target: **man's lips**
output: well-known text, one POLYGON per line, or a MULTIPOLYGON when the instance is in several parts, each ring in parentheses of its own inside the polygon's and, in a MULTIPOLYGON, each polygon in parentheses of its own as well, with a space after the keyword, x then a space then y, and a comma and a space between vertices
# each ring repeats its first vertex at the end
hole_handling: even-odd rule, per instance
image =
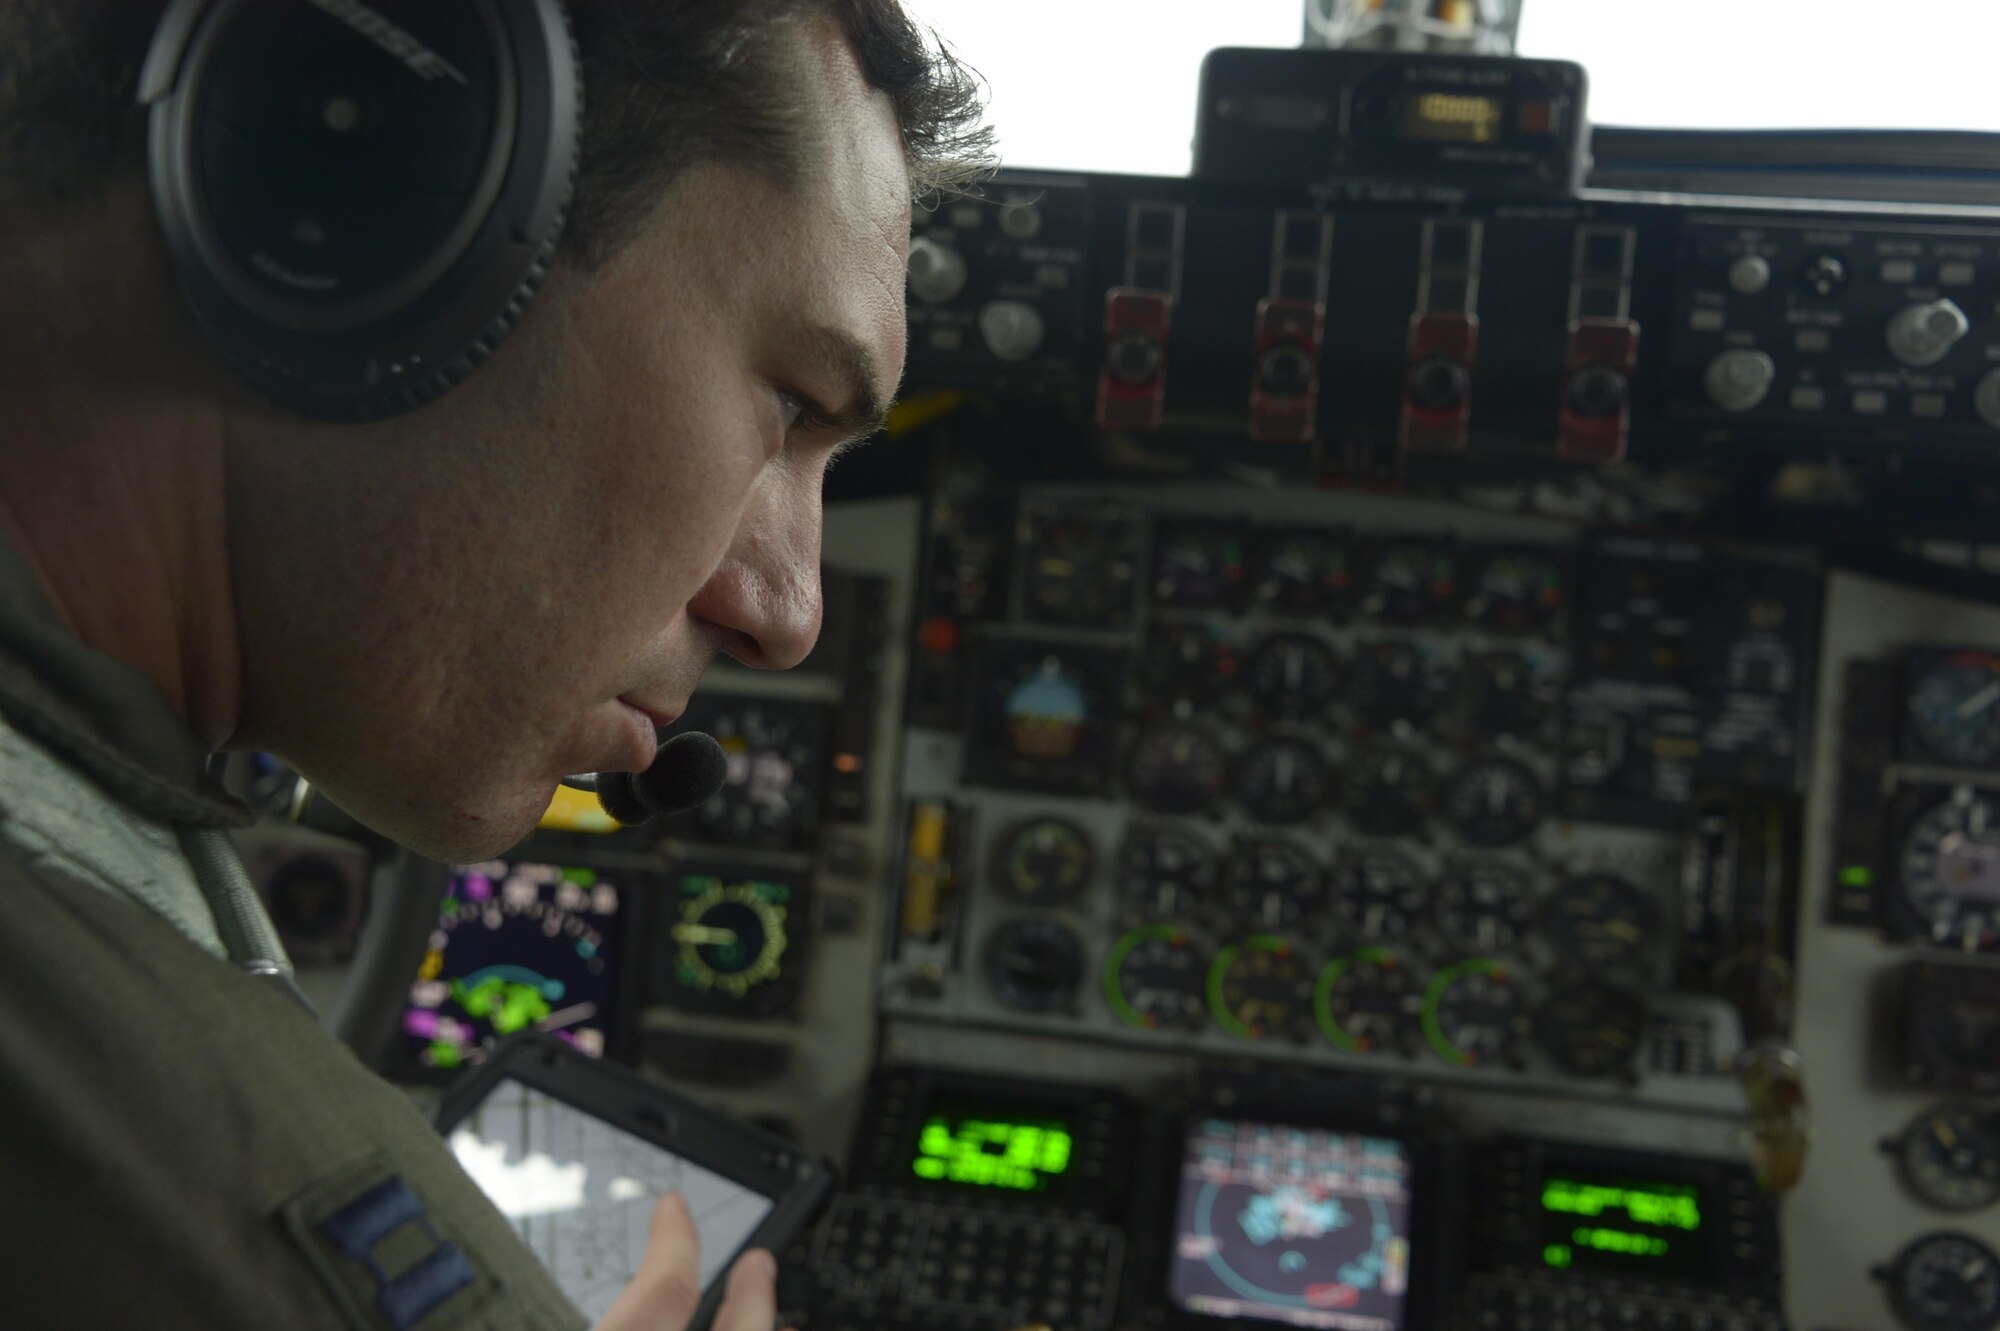
POLYGON ((653 704, 627 695, 621 695, 617 701, 648 718, 654 726, 663 729, 670 727, 678 720, 684 710, 684 706, 664 705, 653 704))

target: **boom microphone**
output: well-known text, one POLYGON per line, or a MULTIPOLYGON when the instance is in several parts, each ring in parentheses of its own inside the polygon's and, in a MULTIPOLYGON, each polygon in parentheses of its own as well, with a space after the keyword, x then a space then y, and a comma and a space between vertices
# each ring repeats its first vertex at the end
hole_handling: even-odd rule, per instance
POLYGON ((690 731, 675 735, 660 745, 653 761, 642 773, 607 772, 562 778, 562 785, 594 792, 604 812, 624 825, 637 825, 657 814, 671 815, 691 810, 713 798, 727 780, 727 760, 718 742, 706 733, 690 731))

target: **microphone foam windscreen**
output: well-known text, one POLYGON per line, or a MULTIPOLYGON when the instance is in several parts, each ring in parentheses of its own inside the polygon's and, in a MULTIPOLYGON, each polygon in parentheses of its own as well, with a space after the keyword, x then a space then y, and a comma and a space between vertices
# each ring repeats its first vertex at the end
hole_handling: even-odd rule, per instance
POLYGON ((596 776, 596 792, 598 801, 605 813, 622 824, 632 826, 642 824, 653 816, 654 810, 641 801, 634 791, 634 779, 630 774, 619 772, 603 772, 596 776))
POLYGON ((651 766, 633 778, 633 790, 640 801, 656 813, 672 815, 692 809, 715 797, 728 778, 727 760, 718 742, 706 733, 691 731, 676 735, 661 745, 651 766))

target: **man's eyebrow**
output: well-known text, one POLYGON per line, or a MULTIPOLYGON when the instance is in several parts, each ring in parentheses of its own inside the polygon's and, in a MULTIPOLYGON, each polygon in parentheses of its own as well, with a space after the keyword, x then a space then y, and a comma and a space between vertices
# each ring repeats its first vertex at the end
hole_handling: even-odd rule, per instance
POLYGON ((891 393, 874 354, 860 339, 844 329, 824 324, 810 324, 804 329, 805 351, 832 377, 844 385, 843 401, 832 407, 826 427, 858 439, 879 432, 885 424, 891 393))

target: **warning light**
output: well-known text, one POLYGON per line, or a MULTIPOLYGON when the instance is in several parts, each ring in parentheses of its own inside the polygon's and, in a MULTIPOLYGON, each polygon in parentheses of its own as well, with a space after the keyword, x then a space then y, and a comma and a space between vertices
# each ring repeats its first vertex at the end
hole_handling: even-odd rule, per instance
POLYGON ((1873 885, 1873 870, 1865 866, 1849 865, 1839 870, 1838 879, 1842 886, 1856 888, 1867 888, 1873 885))

